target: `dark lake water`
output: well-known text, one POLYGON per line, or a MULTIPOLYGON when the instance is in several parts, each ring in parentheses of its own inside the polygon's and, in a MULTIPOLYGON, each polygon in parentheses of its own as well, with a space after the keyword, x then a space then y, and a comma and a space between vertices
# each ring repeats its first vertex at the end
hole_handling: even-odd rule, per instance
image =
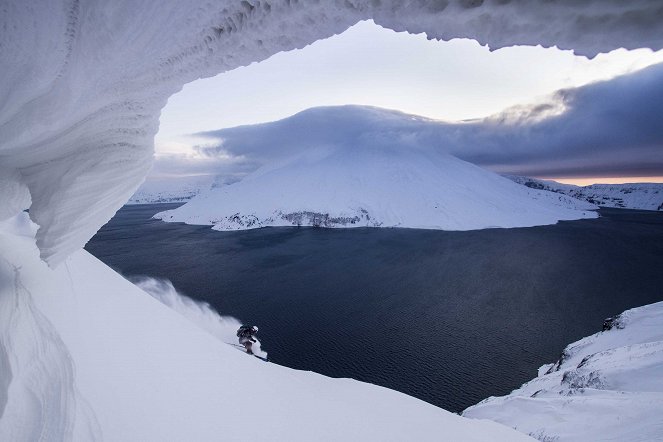
POLYGON ((336 377, 349 377, 395 389, 457 413, 489 395, 503 395, 535 376, 538 366, 556 360, 564 345, 600 330, 603 319, 629 308, 663 300, 663 213, 603 209, 601 219, 564 222, 553 226, 456 232, 404 229, 368 229, 269 228, 239 232, 216 232, 205 226, 191 226, 151 220, 152 214, 178 205, 125 206, 88 244, 85 249, 125 275, 146 275, 170 279, 179 291, 210 304, 219 312, 259 326, 263 346, 274 363, 336 377))

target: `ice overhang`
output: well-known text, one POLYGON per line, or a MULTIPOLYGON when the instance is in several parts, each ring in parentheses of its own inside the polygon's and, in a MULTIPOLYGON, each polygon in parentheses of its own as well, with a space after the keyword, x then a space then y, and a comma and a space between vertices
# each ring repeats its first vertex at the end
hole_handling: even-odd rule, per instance
POLYGON ((658 0, 408 0, 278 0, 268 1, 146 0, 141 2, 92 0, 46 1, 5 0, 0 8, 0 184, 0 215, 6 217, 29 206, 31 218, 40 225, 36 240, 44 260, 55 266, 80 247, 121 207, 140 184, 150 168, 159 115, 169 96, 181 89, 185 83, 233 69, 338 34, 359 21, 369 19, 392 30, 426 34, 434 39, 472 38, 492 48, 520 45, 555 46, 589 56, 619 48, 663 48, 663 4, 658 0))

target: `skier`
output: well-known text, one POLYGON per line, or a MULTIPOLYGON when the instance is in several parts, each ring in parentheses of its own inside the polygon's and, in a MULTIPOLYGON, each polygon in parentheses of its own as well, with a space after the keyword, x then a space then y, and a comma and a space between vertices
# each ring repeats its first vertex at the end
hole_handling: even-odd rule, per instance
POLYGON ((245 347, 248 354, 253 354, 252 349, 252 344, 256 342, 256 338, 255 336, 258 331, 258 326, 251 326, 243 325, 237 330, 237 335, 239 339, 239 343, 245 347))

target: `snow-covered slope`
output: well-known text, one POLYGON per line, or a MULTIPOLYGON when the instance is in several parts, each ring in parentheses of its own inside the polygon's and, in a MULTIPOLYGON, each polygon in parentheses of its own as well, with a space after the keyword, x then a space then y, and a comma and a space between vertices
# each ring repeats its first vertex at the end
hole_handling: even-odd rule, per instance
POLYGON ((360 20, 373 18, 377 24, 399 31, 426 32, 429 37, 448 40, 457 37, 473 38, 494 48, 524 44, 572 48, 586 56, 618 48, 663 47, 663 28, 659 0, 628 2, 617 0, 586 0, 574 2, 528 1, 436 0, 407 1, 395 0, 340 0, 318 1, 268 0, 229 1, 185 0, 172 1, 148 0, 139 2, 94 0, 5 0, 0 8, 0 163, 12 181, 0 181, 0 208, 19 201, 23 203, 7 217, 24 209, 31 194, 30 217, 41 226, 36 238, 43 258, 55 265, 82 246, 133 194, 150 168, 160 109, 185 83, 262 60, 278 52, 300 47, 343 31, 360 20))
POLYGON ((286 160, 266 165, 237 183, 214 189, 193 199, 181 207, 154 216, 167 221, 213 225, 216 230, 235 230, 269 226, 374 227, 403 227, 454 230, 467 230, 494 227, 518 227, 549 224, 564 220, 596 217, 595 206, 565 196, 519 186, 500 176, 448 155, 441 154, 416 141, 416 135, 402 138, 394 135, 400 127, 412 123, 422 125, 430 124, 420 117, 372 107, 343 106, 310 109, 279 122, 226 130, 223 148, 237 150, 246 145, 254 147, 282 143, 284 139, 264 133, 280 134, 287 133, 289 138, 304 140, 303 151, 286 160))
POLYGON ((188 201, 197 195, 210 189, 215 185, 215 176, 205 176, 178 177, 166 178, 148 178, 130 198, 127 204, 169 203, 188 201))
POLYGON ((253 358, 213 337, 204 323, 200 328, 133 285, 81 249, 53 271, 40 260, 34 237, 35 226, 22 214, 0 224, 0 356, 0 441, 68 440, 149 441, 274 440, 284 441, 339 440, 427 440, 508 441, 529 440, 526 436, 497 423, 463 418, 401 393, 348 379, 334 379, 308 372, 293 370, 253 358))
POLYGON ((559 193, 603 207, 623 208, 644 210, 663 211, 663 183, 637 183, 615 184, 596 184, 585 186, 577 186, 564 184, 549 180, 541 180, 527 177, 504 175, 515 182, 526 186, 530 188, 559 193))
POLYGON ((540 368, 539 376, 506 396, 489 398, 463 412, 464 417, 489 418, 513 427, 544 441, 596 441, 601 440, 624 441, 651 441, 663 439, 663 318, 663 302, 629 310, 604 323, 604 331, 577 341, 566 348, 557 362, 540 368))

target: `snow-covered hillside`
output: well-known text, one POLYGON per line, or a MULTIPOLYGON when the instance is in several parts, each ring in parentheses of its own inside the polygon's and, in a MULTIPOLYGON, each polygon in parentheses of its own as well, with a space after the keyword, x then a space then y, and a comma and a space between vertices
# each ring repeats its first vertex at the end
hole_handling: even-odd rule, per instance
POLYGON ((596 217, 596 206, 564 196, 519 186, 500 176, 448 155, 438 153, 413 139, 395 136, 396 129, 415 121, 420 125, 435 124, 419 117, 373 107, 342 106, 310 109, 278 122, 227 130, 223 148, 233 148, 232 143, 254 146, 280 142, 279 136, 265 136, 265 129, 274 134, 288 133, 288 137, 306 140, 302 152, 294 154, 292 158, 267 165, 237 183, 214 189, 193 199, 182 207, 154 215, 166 221, 211 225, 218 230, 234 230, 273 226, 368 227, 402 227, 453 230, 466 230, 496 227, 518 227, 549 224, 564 220, 596 217))
MULTIPOLYGON (((0 441, 72 440, 81 441, 166 441, 259 440, 300 441, 323 440, 426 440, 509 441, 530 440, 524 435, 494 422, 464 418, 398 392, 348 379, 332 379, 313 373, 289 369, 251 357, 209 333, 224 325, 221 318, 208 317, 205 323, 193 324, 180 309, 192 304, 191 316, 200 316, 199 307, 190 302, 179 302, 178 313, 147 294, 81 249, 54 271, 40 260, 34 237, 36 227, 22 214, 0 224, 0 356, 0 441)), ((161 302, 173 305, 172 297, 161 302)))
POLYGON ((663 310, 663 302, 629 310, 605 322, 604 331, 580 340, 566 347, 558 361, 540 368, 539 376, 506 396, 489 398, 463 412, 464 417, 489 418, 513 427, 544 441, 587 441, 591 440, 636 441, 655 441, 663 438, 663 310))
POLYGON ((515 182, 533 189, 545 190, 565 195, 603 207, 663 211, 663 183, 637 183, 615 184, 596 184, 585 186, 577 186, 559 183, 551 180, 541 180, 533 178, 509 175, 504 176, 515 182))
POLYGON ((216 181, 214 176, 193 176, 191 177, 153 178, 148 178, 131 197, 127 204, 171 203, 188 201, 197 195, 210 189, 214 186, 216 181))

